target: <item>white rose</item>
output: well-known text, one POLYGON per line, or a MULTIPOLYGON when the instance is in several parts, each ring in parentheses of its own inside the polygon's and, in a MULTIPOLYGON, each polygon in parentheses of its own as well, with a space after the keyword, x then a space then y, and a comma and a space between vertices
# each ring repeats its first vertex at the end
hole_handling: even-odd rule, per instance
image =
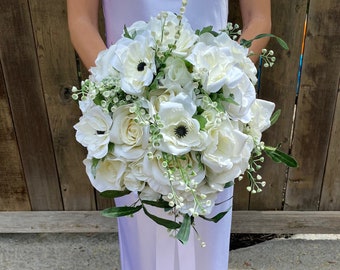
POLYGON ((134 162, 129 163, 126 171, 124 177, 124 183, 127 189, 134 192, 141 191, 144 189, 146 181, 148 180, 148 177, 144 174, 143 169, 143 158, 139 160, 134 162))
POLYGON ((255 100, 256 98, 256 91, 253 85, 250 80, 247 76, 243 71, 236 67, 231 67, 233 68, 228 69, 227 75, 228 79, 223 89, 223 96, 228 97, 233 96, 234 101, 238 104, 234 104, 229 102, 224 102, 225 109, 233 120, 239 120, 245 123, 250 121, 250 108, 255 100))
POLYGON ((134 40, 126 38, 120 39, 116 44, 116 51, 112 66, 120 72, 121 84, 122 90, 128 94, 137 95, 143 95, 144 87, 150 85, 153 80, 156 70, 155 61, 155 54, 153 41, 149 35, 147 35, 145 31, 145 35, 138 35, 134 40))
POLYGON ((176 155, 182 155, 191 151, 200 151, 205 148, 206 141, 208 137, 206 133, 200 130, 200 125, 198 121, 192 117, 195 106, 192 102, 190 102, 191 99, 181 100, 182 103, 178 102, 164 102, 160 104, 159 116, 164 126, 160 132, 163 138, 160 142, 159 150, 176 155))
POLYGON ((161 197, 161 195, 157 192, 156 192, 148 186, 146 185, 141 192, 140 191, 139 197, 141 200, 156 201, 158 201, 161 197))
POLYGON ((214 93, 220 90, 226 81, 226 71, 228 63, 228 59, 221 51, 218 47, 214 46, 209 46, 204 43, 200 42, 194 46, 190 55, 186 58, 194 67, 194 73, 202 79, 202 84, 205 91, 209 93, 214 93))
POLYGON ((105 113, 100 106, 93 106, 86 110, 83 116, 81 116, 79 121, 74 127, 76 130, 76 140, 80 143, 85 147, 87 147, 89 157, 94 157, 99 159, 105 157, 108 151, 108 146, 110 139, 109 132, 112 124, 112 120, 109 114, 105 113))
POLYGON ((271 116, 275 108, 275 104, 272 102, 264 100, 258 99, 257 98, 251 107, 251 119, 249 123, 248 124, 247 133, 254 138, 255 141, 260 142, 262 136, 262 132, 264 131, 271 126, 271 116))
POLYGON ((190 111, 190 114, 194 114, 196 110, 196 98, 195 94, 192 89, 188 90, 183 88, 179 85, 178 84, 174 84, 167 87, 169 88, 155 90, 151 92, 149 97, 150 99, 150 105, 152 105, 152 108, 148 110, 150 111, 148 112, 153 111, 154 113, 159 112, 160 108, 160 104, 164 102, 174 102, 185 103, 190 106, 185 108, 186 110, 190 111))
POLYGON ((248 48, 246 48, 238 43, 238 42, 233 40, 225 33, 221 33, 220 35, 213 39, 213 44, 221 48, 225 55, 229 57, 237 67, 244 71, 253 84, 256 84, 257 80, 256 73, 257 75, 257 70, 255 65, 248 56, 249 52, 248 48))
POLYGON ((125 158, 126 160, 133 161, 140 159, 141 157, 145 155, 146 144, 149 135, 146 128, 139 123, 134 120, 136 115, 130 112, 131 105, 124 105, 117 108, 114 112, 112 116, 112 127, 110 131, 110 141, 114 143, 115 145, 113 150, 115 155, 119 157, 125 158))
POLYGON ((212 171, 216 173, 233 172, 233 177, 238 175, 246 169, 248 165, 248 161, 252 150, 252 143, 249 139, 249 136, 244 134, 228 119, 227 119, 222 122, 220 126, 212 127, 208 132, 211 139, 210 143, 202 153, 202 162, 212 171))
POLYGON ((172 85, 177 84, 181 85, 181 87, 189 88, 193 89, 192 83, 193 79, 191 75, 188 71, 184 62, 182 59, 173 57, 169 57, 166 61, 166 66, 164 69, 165 78, 162 80, 162 84, 167 88, 172 85), (192 84, 190 85, 187 84, 192 84))
POLYGON ((207 177, 207 181, 210 187, 215 190, 219 192, 222 192, 226 183, 234 181, 237 177, 241 175, 239 168, 235 166, 228 170, 226 170, 220 173, 216 173, 216 172, 209 168, 207 168, 207 172, 206 173, 207 177))
POLYGON ((166 175, 166 170, 163 165, 162 163, 163 163, 162 155, 159 151, 154 154, 158 156, 151 159, 147 156, 144 157, 143 162, 143 166, 145 175, 148 176, 148 184, 152 190, 158 193, 163 195, 167 195, 171 190, 170 186, 169 179, 166 175))
POLYGON ((175 161, 170 158, 172 157, 166 157, 167 155, 158 151, 154 153, 154 158, 150 159, 147 157, 144 158, 144 172, 148 177, 147 181, 150 187, 155 191, 161 194, 166 196, 173 189, 171 189, 169 176, 167 176, 167 169, 163 166, 165 161, 169 163, 169 167, 175 167, 180 169, 172 171, 172 188, 177 192, 185 192, 186 188, 185 179, 183 179, 183 171, 186 171, 187 177, 190 178, 189 185, 200 185, 203 181, 205 177, 205 169, 197 158, 196 152, 191 152, 186 154, 182 157, 174 157, 177 159, 175 161))
POLYGON ((105 159, 100 160, 95 168, 93 168, 93 164, 92 160, 88 158, 83 161, 86 167, 86 172, 94 188, 100 192, 107 190, 123 190, 125 189, 123 181, 123 175, 126 169, 127 164, 123 159, 117 158, 109 154, 105 159))

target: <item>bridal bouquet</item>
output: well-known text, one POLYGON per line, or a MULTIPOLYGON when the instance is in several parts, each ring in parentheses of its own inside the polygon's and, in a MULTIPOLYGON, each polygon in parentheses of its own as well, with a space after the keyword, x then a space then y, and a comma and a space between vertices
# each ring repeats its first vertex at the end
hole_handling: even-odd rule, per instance
MULTIPOLYGON (((273 147, 266 146, 261 140, 262 132, 270 126, 278 115, 274 112, 274 103, 256 98, 255 86, 257 69, 249 58, 248 46, 250 41, 244 41, 240 44, 231 37, 234 29, 229 25, 226 31, 214 32, 210 26, 195 32, 182 14, 178 15, 168 12, 163 12, 148 22, 139 21, 124 29, 123 36, 113 45, 100 53, 88 79, 82 82, 80 89, 73 87, 73 97, 78 101, 83 115, 75 126, 77 141, 87 148, 88 154, 84 162, 87 174, 92 184, 103 196, 112 197, 123 196, 134 191, 138 196, 138 200, 134 205, 110 208, 103 211, 106 216, 116 217, 133 214, 141 209, 157 223, 175 231, 176 237, 183 242, 187 241, 190 228, 197 216, 216 222, 224 216, 226 212, 207 218, 213 207, 218 193, 233 184, 234 180, 246 174, 251 182, 247 190, 256 193, 266 184, 256 172, 263 160, 262 152, 266 153, 276 161, 283 162, 290 166, 296 166, 295 160, 273 147), (152 214, 147 210, 148 205, 160 207, 173 214, 173 220, 163 219, 152 214)), ((268 66, 275 60, 271 52, 263 52, 268 66)))

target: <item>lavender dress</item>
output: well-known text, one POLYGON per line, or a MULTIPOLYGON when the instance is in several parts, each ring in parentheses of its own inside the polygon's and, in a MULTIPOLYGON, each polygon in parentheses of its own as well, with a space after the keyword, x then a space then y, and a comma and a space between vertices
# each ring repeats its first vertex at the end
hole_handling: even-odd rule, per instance
MULTIPOLYGON (((201 239, 206 243, 206 247, 201 248, 201 242, 197 240, 197 236, 192 230, 188 244, 182 245, 178 240, 171 238, 165 228, 157 225, 140 211, 132 217, 123 217, 118 219, 121 262, 121 270, 228 270, 228 262, 229 244, 231 221, 231 211, 217 224, 197 218, 196 227, 201 239)), ((107 35, 107 45, 114 43, 121 35, 124 24, 128 26, 138 20, 146 20, 162 11, 171 11, 178 12, 181 5, 181 0, 103 0, 103 4, 107 35)), ((227 21, 228 5, 227 0, 189 0, 185 15, 194 29, 198 29, 212 24, 216 30, 224 28, 227 21)), ((229 188, 220 194, 217 202, 225 202, 215 207, 213 215, 229 208, 232 204, 233 188, 229 188)), ((136 194, 131 194, 115 200, 117 206, 128 205, 136 201, 136 194)), ((154 214, 167 218, 165 213, 160 209, 149 209, 154 214)))

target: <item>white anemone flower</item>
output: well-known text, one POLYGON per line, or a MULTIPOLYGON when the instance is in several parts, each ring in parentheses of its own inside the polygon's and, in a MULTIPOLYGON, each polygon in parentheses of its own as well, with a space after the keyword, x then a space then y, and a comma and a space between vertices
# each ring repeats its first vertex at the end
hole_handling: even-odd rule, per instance
POLYGON ((154 43, 150 36, 145 31, 145 35, 138 35, 134 40, 127 38, 120 39, 116 44, 116 53, 113 62, 113 67, 120 73, 121 83, 121 88, 125 93, 139 96, 143 94, 145 86, 150 85, 156 72, 155 57, 154 43))
POLYGON ((200 151, 204 149, 208 137, 206 133, 200 130, 200 125, 198 121, 192 117, 196 108, 191 99, 185 99, 180 102, 164 102, 160 104, 159 116, 164 126, 160 132, 163 137, 158 148, 160 150, 175 155, 182 155, 192 151, 200 151))
POLYGON ((90 70, 89 70, 91 74, 89 78, 91 81, 100 82, 104 79, 110 77, 118 77, 118 71, 114 69, 113 65, 113 61, 116 51, 116 45, 113 45, 106 49, 100 52, 99 53, 95 61, 95 66, 90 68, 90 70))
POLYGON ((95 106, 88 108, 80 118, 78 123, 74 127, 76 130, 76 140, 80 143, 85 147, 87 147, 89 157, 94 157, 99 159, 105 157, 108 152, 108 145, 110 141, 110 135, 109 133, 111 128, 112 122, 110 115, 106 113, 102 110, 100 106, 95 106))

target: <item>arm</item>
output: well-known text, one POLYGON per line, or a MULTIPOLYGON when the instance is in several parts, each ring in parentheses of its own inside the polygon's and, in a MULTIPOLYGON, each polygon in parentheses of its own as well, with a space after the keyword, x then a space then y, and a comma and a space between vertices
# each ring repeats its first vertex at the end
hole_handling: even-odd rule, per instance
POLYGON ((95 60, 99 52, 107 48, 99 33, 98 28, 98 16, 99 0, 67 0, 68 22, 71 40, 72 44, 86 67, 89 68, 94 65, 95 60))
MULTIPOLYGON (((254 38, 257 34, 270 33, 271 31, 271 4, 270 0, 239 0, 242 17, 243 25, 243 31, 240 39, 244 39, 248 40, 254 38)), ((263 38, 253 42, 249 50, 256 54, 260 54, 262 49, 268 44, 269 38, 263 38)), ((258 56, 256 55, 250 58, 255 62, 258 60, 258 56)))

